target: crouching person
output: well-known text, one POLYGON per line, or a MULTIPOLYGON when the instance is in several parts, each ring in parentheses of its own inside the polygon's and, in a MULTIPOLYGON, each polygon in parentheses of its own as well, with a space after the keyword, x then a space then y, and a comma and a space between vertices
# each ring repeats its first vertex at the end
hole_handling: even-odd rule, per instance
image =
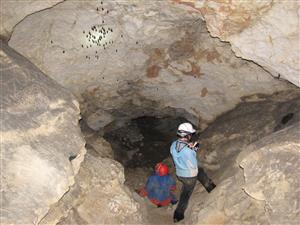
POLYGON ((158 207, 170 205, 168 204, 176 204, 177 202, 176 198, 173 192, 176 188, 176 184, 169 172, 168 166, 163 164, 164 163, 158 163, 155 167, 155 174, 151 175, 148 179, 146 183, 145 187, 137 191, 141 197, 147 197, 150 201, 158 207))

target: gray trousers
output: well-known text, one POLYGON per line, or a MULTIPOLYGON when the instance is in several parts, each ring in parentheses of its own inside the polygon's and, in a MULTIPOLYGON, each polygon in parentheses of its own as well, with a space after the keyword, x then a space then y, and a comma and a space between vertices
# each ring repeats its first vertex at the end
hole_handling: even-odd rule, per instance
POLYGON ((181 191, 181 192, 178 205, 177 206, 175 212, 177 214, 184 215, 184 213, 188 205, 188 203, 193 191, 197 180, 204 186, 206 190, 213 183, 212 181, 207 175, 203 169, 199 167, 198 169, 198 173, 196 177, 178 177, 178 178, 183 184, 181 191))

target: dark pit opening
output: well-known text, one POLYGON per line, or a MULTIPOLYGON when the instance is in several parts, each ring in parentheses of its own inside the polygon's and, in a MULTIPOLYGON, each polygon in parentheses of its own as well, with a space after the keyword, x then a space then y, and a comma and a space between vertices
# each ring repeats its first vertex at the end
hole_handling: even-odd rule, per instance
POLYGON ((76 155, 71 155, 70 157, 69 155, 69 160, 70 162, 76 158, 78 156, 76 155))
POLYGON ((295 113, 290 113, 286 114, 283 118, 282 116, 281 123, 282 124, 286 124, 287 123, 293 118, 294 114, 295 113))
POLYGON ((186 119, 179 117, 167 116, 160 118, 149 116, 144 116, 132 120, 120 128, 104 133, 104 138, 109 141, 114 151, 114 159, 122 163, 125 168, 149 167, 153 167, 156 163, 161 161, 170 156, 169 151, 170 144, 176 137, 176 131, 179 124, 186 121, 186 119))

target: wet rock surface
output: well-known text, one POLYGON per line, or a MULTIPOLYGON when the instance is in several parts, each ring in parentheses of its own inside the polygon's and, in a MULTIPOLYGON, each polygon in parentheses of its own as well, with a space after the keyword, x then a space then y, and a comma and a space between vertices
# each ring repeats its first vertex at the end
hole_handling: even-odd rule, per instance
POLYGON ((47 212, 50 206, 59 200, 74 182, 74 176, 78 171, 85 154, 84 141, 78 126, 79 114, 79 104, 70 93, 44 74, 24 57, 14 51, 1 41, 0 59, 1 67, 1 163, 1 221, 5 224, 37 224, 47 212))

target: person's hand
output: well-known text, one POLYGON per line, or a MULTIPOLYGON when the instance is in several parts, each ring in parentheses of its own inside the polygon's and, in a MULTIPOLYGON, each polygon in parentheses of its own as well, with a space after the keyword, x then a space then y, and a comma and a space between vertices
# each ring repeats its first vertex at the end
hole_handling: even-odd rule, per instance
POLYGON ((191 148, 193 148, 199 143, 196 142, 192 142, 187 145, 191 148))
POLYGON ((200 144, 197 142, 193 142, 195 143, 190 143, 189 146, 192 150, 197 151, 200 149, 200 144))
POLYGON ((146 188, 142 188, 138 189, 135 189, 136 194, 137 193, 142 197, 146 197, 148 194, 146 190, 144 189, 146 188))

